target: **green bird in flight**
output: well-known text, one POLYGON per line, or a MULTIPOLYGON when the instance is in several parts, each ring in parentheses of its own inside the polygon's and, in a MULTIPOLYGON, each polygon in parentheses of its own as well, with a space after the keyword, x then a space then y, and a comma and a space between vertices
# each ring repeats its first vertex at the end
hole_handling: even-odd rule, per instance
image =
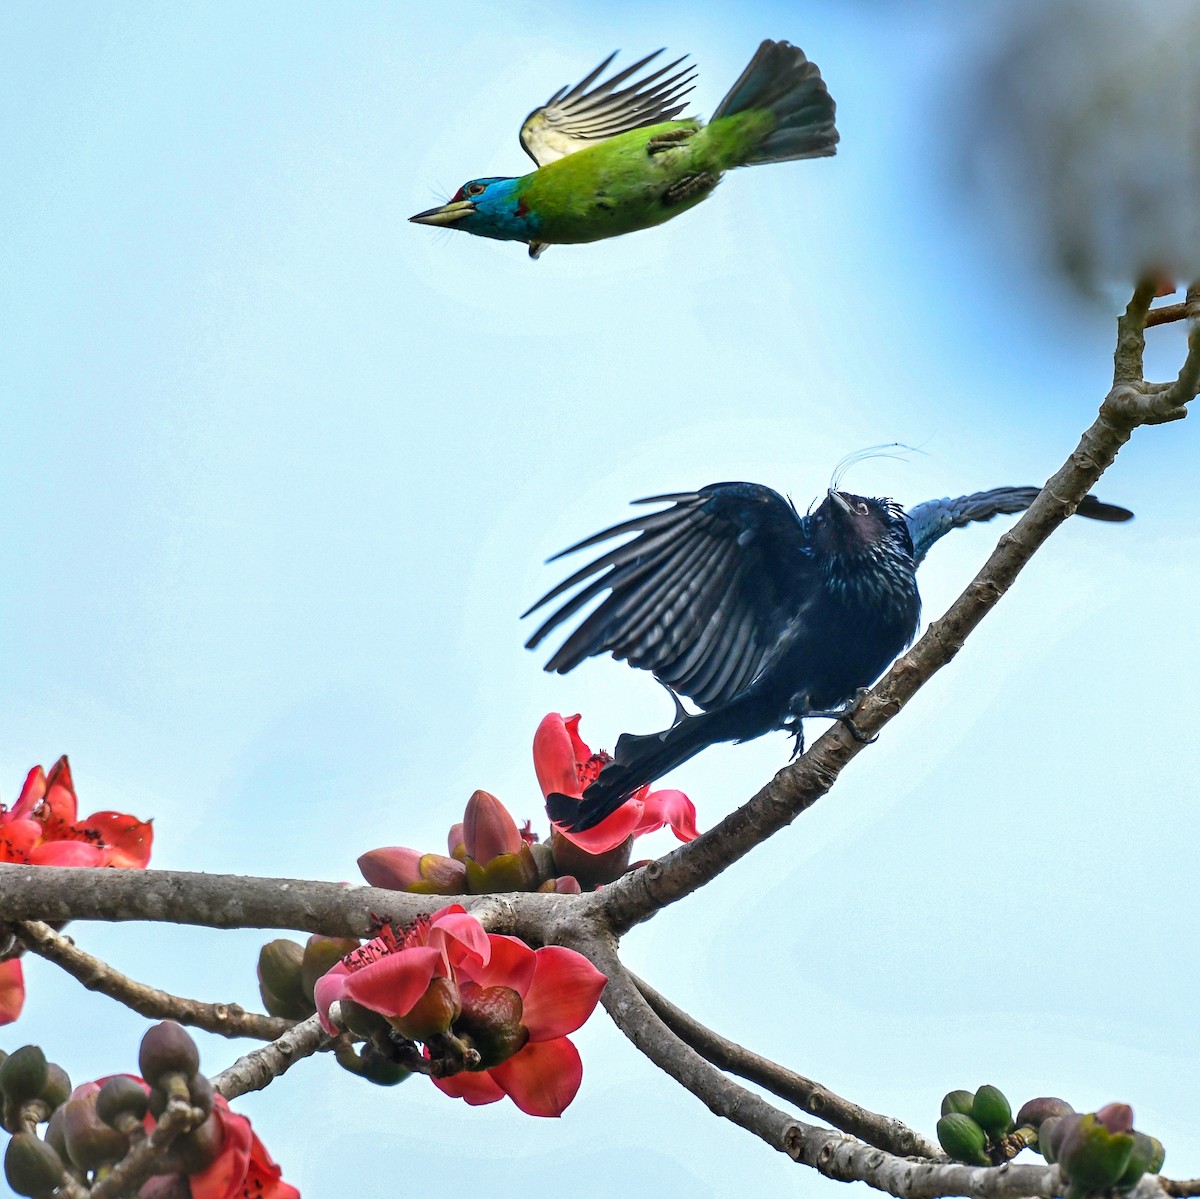
POLYGON ((800 49, 785 41, 765 40, 706 125, 694 118, 675 120, 694 84, 695 73, 679 59, 624 87, 619 87, 663 52, 652 54, 597 85, 615 53, 573 87, 561 89, 527 117, 520 130, 520 143, 538 168, 522 177, 480 177, 463 185, 447 204, 411 216, 413 222, 457 229, 488 238, 525 242, 535 259, 547 245, 591 242, 655 226, 700 203, 713 191, 725 171, 740 166, 830 156, 836 152, 835 105, 817 68, 800 49))

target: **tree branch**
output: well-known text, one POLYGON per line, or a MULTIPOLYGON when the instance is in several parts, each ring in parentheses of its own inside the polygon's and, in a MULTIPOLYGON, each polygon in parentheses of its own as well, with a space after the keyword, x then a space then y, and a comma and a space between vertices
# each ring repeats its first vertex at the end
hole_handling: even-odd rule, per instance
POLYGON ((310 1056, 336 1039, 328 1035, 321 1026, 318 1016, 314 1015, 296 1024, 278 1038, 245 1054, 224 1070, 210 1079, 216 1091, 229 1100, 246 1093, 264 1088, 302 1059, 310 1056))
POLYGON ((207 1003, 171 994, 130 978, 100 959, 78 948, 71 940, 40 921, 15 921, 9 926, 18 939, 32 952, 59 966, 88 989, 106 995, 151 1019, 170 1019, 230 1038, 245 1037, 273 1040, 288 1030, 295 1022, 260 1014, 247 1012, 237 1004, 207 1003))
MULTIPOLYGON (((1014 528, 1003 535, 982 569, 942 617, 932 622, 918 642, 898 659, 858 705, 853 719, 864 738, 874 738, 936 672, 951 661, 966 639, 1012 585, 1025 565, 1093 487, 1138 426, 1179 419, 1200 387, 1200 334, 1193 333, 1187 359, 1177 379, 1172 384, 1151 384, 1142 380, 1145 320, 1154 285, 1140 285, 1118 325, 1113 386, 1093 423, 1065 463, 1050 479, 1014 528)), ((768 837, 783 828, 830 790, 843 768, 866 747, 838 722, 747 802, 694 841, 602 890, 612 928, 619 933, 704 885, 768 837)), ((1200 300, 1200 291, 1194 286, 1188 294, 1200 300)))
POLYGON ((899 1120, 872 1112, 837 1095, 821 1085, 721 1036, 700 1023, 630 971, 629 977, 656 1015, 673 1034, 719 1069, 746 1079, 838 1129, 895 1155, 945 1160, 939 1148, 899 1120))

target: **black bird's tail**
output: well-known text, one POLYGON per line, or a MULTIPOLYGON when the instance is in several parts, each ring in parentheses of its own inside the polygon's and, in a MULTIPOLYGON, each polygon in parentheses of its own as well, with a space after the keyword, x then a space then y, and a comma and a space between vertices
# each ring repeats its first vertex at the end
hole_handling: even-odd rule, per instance
POLYGON ((581 802, 565 796, 552 795, 547 799, 546 810, 552 820, 571 831, 580 831, 593 827, 623 804, 639 787, 652 782, 714 743, 757 736, 768 728, 760 724, 743 729, 736 705, 730 705, 712 711, 685 716, 664 732, 643 735, 623 734, 617 741, 613 759, 585 791, 581 802))
POLYGON ((722 118, 752 109, 765 110, 774 120, 773 128, 759 141, 745 152, 735 165, 748 165, 834 155, 839 138, 835 125, 835 105, 816 65, 808 60, 801 49, 785 41, 764 40, 743 72, 711 117, 710 126, 722 118))
MULTIPOLYGON (((914 506, 905 515, 914 546, 915 561, 919 564, 933 544, 950 531, 978 521, 987 521, 998 515, 1013 514, 1025 511, 1042 491, 1038 486, 1002 487, 955 498, 934 500, 914 506)), ((1076 514, 1091 519, 1109 522, 1123 522, 1132 519, 1133 513, 1127 509, 1104 502, 1089 494, 1077 505, 1076 514)))

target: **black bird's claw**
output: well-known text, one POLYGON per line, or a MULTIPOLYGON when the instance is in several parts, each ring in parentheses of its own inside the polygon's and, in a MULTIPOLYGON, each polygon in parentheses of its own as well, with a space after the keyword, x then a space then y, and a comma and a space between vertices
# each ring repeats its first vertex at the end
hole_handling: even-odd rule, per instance
POLYGON ((850 715, 843 715, 836 717, 848 730, 856 741, 862 744, 872 744, 879 740, 879 735, 867 736, 856 725, 850 715))
POLYGON ((868 736, 859 729, 853 719, 853 714, 862 700, 868 693, 869 688, 860 688, 852 699, 840 708, 820 711, 807 711, 804 716, 809 717, 831 719, 841 722, 848 730, 854 739, 862 744, 872 744, 878 740, 878 735, 868 736))

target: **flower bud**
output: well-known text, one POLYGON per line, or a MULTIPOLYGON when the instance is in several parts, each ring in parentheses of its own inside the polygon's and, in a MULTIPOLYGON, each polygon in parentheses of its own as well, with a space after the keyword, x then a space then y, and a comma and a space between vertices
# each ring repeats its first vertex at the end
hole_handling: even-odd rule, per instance
POLYGON ((387 1017, 389 1022, 401 1035, 413 1040, 426 1041, 449 1030, 461 1011, 461 999, 457 983, 452 978, 433 978, 424 994, 410 1010, 402 1016, 387 1017))
POLYGON ((34 1134, 20 1131, 9 1141, 4 1158, 4 1171, 6 1179, 16 1194, 37 1199, 45 1199, 62 1183, 64 1176, 64 1164, 57 1152, 49 1145, 34 1134))
POLYGON ((199 1054, 194 1042, 183 1027, 174 1021, 162 1021, 154 1026, 144 1035, 139 1048, 139 1069, 142 1076, 152 1086, 162 1086, 168 1075, 178 1074, 190 1079, 199 1070, 199 1054))
POLYGON ((570 894, 581 894, 582 890, 578 881, 572 875, 565 875, 549 880, 541 885, 538 890, 545 893, 570 894))
MULTIPOLYGON (((1132 1154, 1135 1140, 1131 1130, 1131 1114, 1128 1127, 1123 1112, 1106 1109, 1103 1121, 1098 1113, 1062 1117, 1060 1125, 1064 1130, 1057 1148, 1058 1164, 1070 1183, 1074 1195, 1089 1194, 1109 1188, 1123 1175, 1132 1154)), ((1127 1105, 1109 1105, 1109 1108, 1124 1108, 1128 1112, 1127 1105)))
POLYGON ((975 1092, 971 1112, 972 1117, 981 1127, 991 1140, 998 1140, 1007 1134, 1012 1128, 1012 1113, 1010 1104, 1005 1095, 993 1085, 984 1085, 975 1092))
POLYGON ((419 864, 422 855, 419 851, 404 847, 385 847, 369 851, 358 858, 357 863, 361 873, 369 885, 394 890, 403 891, 421 879, 419 864))
POLYGON ((576 845, 568 838, 556 830, 552 833, 551 844, 557 873, 573 875, 578 881, 583 889, 592 890, 597 886, 612 882, 623 874, 629 866, 634 839, 632 835, 616 847, 601 854, 591 854, 576 845))
POLYGON ((268 1013, 273 1016, 291 1019, 304 1019, 316 1009, 304 992, 302 977, 303 947, 290 939, 276 939, 262 946, 259 953, 257 969, 260 995, 268 1013))
POLYGON ((334 1023, 346 1029, 355 1035, 370 1039, 376 1036, 387 1035, 392 1027, 383 1015, 350 999, 344 997, 331 1006, 331 1017, 334 1023))
POLYGON ((82 1096, 77 1094, 59 1109, 63 1114, 62 1130, 69 1158, 76 1166, 85 1171, 94 1170, 120 1161, 129 1150, 129 1137, 103 1122, 97 1114, 97 1090, 82 1096))
POLYGON ((973 1118, 961 1112, 951 1112, 938 1120, 936 1128, 938 1140, 945 1152, 955 1160, 971 1165, 986 1166, 991 1163, 985 1152, 986 1136, 983 1130, 973 1118))
POLYGON ((70 1079, 65 1070, 55 1063, 48 1063, 48 1079, 39 1096, 51 1112, 65 1102, 70 1096, 72 1088, 70 1079))
POLYGON ((35 1045, 25 1045, 12 1052, 0 1066, 0 1088, 7 1103, 17 1109, 25 1103, 39 1097, 49 1081, 48 1064, 41 1048, 35 1045))
POLYGON ((524 844, 516 824, 509 812, 495 796, 483 790, 476 790, 470 798, 465 811, 463 825, 463 841, 468 856, 481 866, 486 866, 497 856, 516 854, 524 844))
POLYGON ((1165 1155, 1161 1143, 1154 1138, 1135 1130, 1133 1134, 1134 1138, 1134 1146, 1124 1171, 1114 1184, 1114 1188, 1119 1191, 1130 1191, 1145 1173, 1150 1172, 1156 1173, 1161 1169, 1165 1155))
POLYGON ((354 938, 335 938, 313 933, 304 947, 301 971, 301 981, 304 996, 309 1005, 309 1013, 315 1010, 314 988, 317 981, 347 955, 359 947, 359 941, 354 938))
POLYGON ((945 1095, 941 1103, 940 1114, 944 1116, 956 1111, 970 1116, 974 1101, 974 1093, 963 1089, 951 1091, 945 1095))
POLYGON ((103 1082, 96 1097, 96 1112, 101 1120, 115 1128, 121 1128, 130 1120, 140 1123, 147 1113, 149 1102, 147 1090, 136 1080, 127 1076, 114 1076, 103 1082))
POLYGON ((221 1153, 225 1139, 223 1126, 217 1113, 212 1113, 202 1124, 180 1136, 173 1142, 172 1149, 184 1173, 190 1175, 202 1171, 214 1162, 221 1153))
POLYGON ((1039 1129, 1042 1123, 1052 1117, 1071 1114, 1075 1111, 1070 1104, 1061 1099, 1053 1097, 1039 1097, 1028 1101, 1021 1107, 1015 1118, 1016 1127, 1028 1127, 1039 1129))
POLYGON ((466 1040, 480 1053, 480 1069, 487 1069, 500 1064, 524 1047, 529 1037, 528 1030, 520 1023, 524 1008, 520 995, 513 989, 501 986, 483 988, 473 983, 465 983, 462 987, 462 1013, 455 1025, 455 1033, 466 1040))
POLYGON ((373 1042, 369 1041, 357 1049, 353 1046, 340 1043, 334 1052, 335 1058, 344 1069, 377 1085, 394 1086, 410 1077, 410 1072, 402 1066, 388 1059, 373 1042))
POLYGON ((192 1199, 192 1193, 187 1177, 178 1173, 152 1176, 142 1184, 138 1192, 138 1199, 192 1199))
POLYGON ((215 1103, 215 1092, 211 1081, 202 1074, 198 1073, 189 1080, 188 1088, 191 1105, 203 1113, 205 1117, 211 1114, 215 1103))
POLYGON ((523 844, 517 852, 497 855, 490 859, 486 866, 481 866, 471 857, 466 858, 465 867, 468 893, 475 895, 537 890, 538 882, 538 869, 529 847, 523 844))
POLYGON ((464 842, 464 825, 460 822, 450 827, 447 839, 448 852, 453 859, 462 860, 466 855, 466 848, 464 842))

